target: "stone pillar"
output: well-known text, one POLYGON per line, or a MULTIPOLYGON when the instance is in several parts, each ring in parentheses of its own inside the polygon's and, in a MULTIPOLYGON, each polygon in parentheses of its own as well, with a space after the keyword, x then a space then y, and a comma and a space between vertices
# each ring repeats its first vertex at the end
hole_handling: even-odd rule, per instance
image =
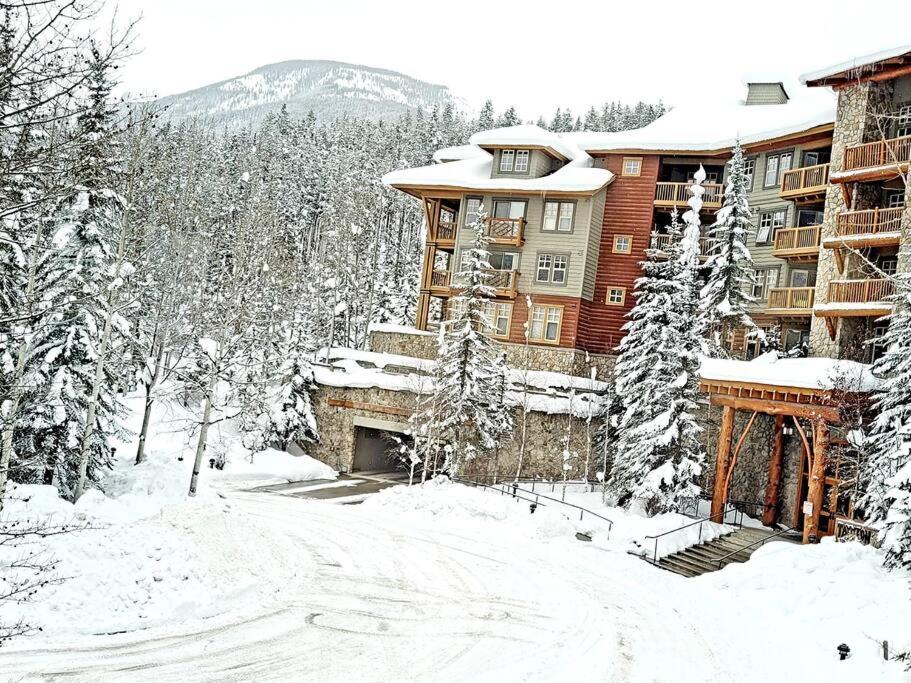
MULTIPOLYGON (((878 83, 866 82, 839 90, 837 110, 830 166, 830 174, 843 170, 846 147, 881 139, 877 116, 891 106, 893 86, 891 82, 878 83)), ((835 235, 837 215, 852 208, 845 203, 841 187, 831 182, 827 189, 821 240, 835 235)), ((814 316, 811 321, 810 354, 816 356, 838 356, 841 345, 838 336, 834 341, 830 338, 824 318, 814 316)), ((837 265, 832 250, 820 248, 815 299, 819 303, 827 303, 829 281, 843 277, 842 273, 837 272, 837 265)))

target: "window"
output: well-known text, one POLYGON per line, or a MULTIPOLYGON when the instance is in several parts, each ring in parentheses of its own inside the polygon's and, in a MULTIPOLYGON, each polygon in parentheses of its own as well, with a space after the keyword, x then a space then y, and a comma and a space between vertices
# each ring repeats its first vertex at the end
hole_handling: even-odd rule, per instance
POLYGON ((884 338, 888 330, 888 322, 879 321, 873 324, 873 333, 871 343, 871 352, 872 356, 871 361, 876 361, 885 353, 888 348, 884 338))
POLYGON ((787 152, 768 156, 766 157, 766 170, 764 187, 772 187, 780 185, 783 174, 791 168, 793 156, 792 152, 787 152))
POLYGON ((821 164, 828 163, 830 159, 830 152, 818 150, 806 151, 803 155, 803 167, 820 165, 821 164))
POLYGON ((624 254, 630 254, 632 251, 632 241, 633 239, 631 235, 615 235, 613 242, 613 253, 624 254))
POLYGON ((641 170, 642 158, 625 157, 623 160, 622 173, 623 176, 641 176, 641 170))
POLYGON ((574 211, 574 202, 545 202, 542 230, 553 232, 571 232, 572 228, 574 211))
POLYGON ((768 244, 773 241, 775 232, 778 228, 784 227, 787 219, 787 209, 777 209, 777 210, 761 213, 759 219, 759 225, 756 238, 756 244, 768 244))
POLYGON ((563 311, 562 306, 550 306, 534 305, 532 309, 530 318, 531 322, 529 328, 529 340, 548 343, 559 343, 559 338, 563 311))
POLYGON ((605 301, 606 304, 620 306, 624 305, 625 301, 626 289, 621 287, 613 287, 608 289, 605 301))
POLYGON ((905 103, 900 106, 896 114, 896 137, 902 137, 911 135, 911 103, 905 103))
POLYGON ((744 172, 747 190, 752 190, 756 159, 755 157, 753 157, 744 159, 744 172))
POLYGON ((754 270, 754 278, 755 282, 752 287, 750 292, 753 298, 760 300, 766 300, 768 297, 769 290, 776 287, 778 283, 779 271, 779 267, 773 267, 769 268, 760 268, 754 270))
POLYGON ((888 208, 903 208, 905 204, 905 189, 887 189, 885 192, 885 206, 888 208))
POLYGON ((526 173, 529 168, 529 162, 530 154, 529 150, 519 150, 516 152, 515 165, 515 172, 520 173, 526 173))
POLYGON ((799 270, 792 270, 789 275, 790 281, 790 287, 795 288, 805 288, 815 286, 815 272, 810 270, 801 269, 799 270))
POLYGON ((492 269, 500 271, 513 271, 517 269, 518 259, 518 254, 513 252, 490 252, 488 260, 492 269))
POLYGON ((515 150, 501 150, 500 155, 500 163, 499 168, 500 172, 512 172, 514 168, 515 154, 515 150))
POLYGON ((542 253, 538 255, 536 271, 536 281, 540 283, 565 284, 566 282, 568 266, 568 255, 542 253))
POLYGON ((800 348, 804 348, 808 347, 810 334, 809 330, 792 329, 788 329, 784 338, 783 351, 788 352, 800 348))
MULTIPOLYGON (((706 177, 702 184, 717 184, 719 181, 719 172, 703 169, 706 175, 706 177)), ((695 175, 698 169, 687 172, 687 185, 692 185, 695 181, 695 175)))
POLYGON ((482 204, 482 199, 475 197, 470 197, 466 199, 465 218, 465 226, 471 226, 478 220, 482 204))
POLYGON ((499 337, 508 337, 513 304, 501 302, 486 302, 484 312, 485 316, 490 321, 491 335, 499 337))
POLYGON ((494 217, 504 219, 518 219, 525 217, 525 209, 526 205, 525 201, 499 200, 494 200, 494 217))
POLYGON ((883 276, 890 277, 895 275, 897 271, 897 266, 898 260, 897 256, 886 256, 884 257, 880 257, 877 264, 878 269, 883 275, 877 273, 875 277, 881 277, 883 276))
POLYGON ((797 218, 797 227, 807 227, 811 226, 822 225, 824 218, 824 211, 802 209, 798 211, 797 218))

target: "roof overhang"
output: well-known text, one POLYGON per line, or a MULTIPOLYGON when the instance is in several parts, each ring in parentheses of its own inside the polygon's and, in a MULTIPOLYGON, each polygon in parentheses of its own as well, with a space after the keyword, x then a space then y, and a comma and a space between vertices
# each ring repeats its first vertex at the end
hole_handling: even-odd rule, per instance
POLYGON ((837 89, 865 82, 875 82, 894 79, 902 76, 911 74, 911 50, 900 48, 905 51, 875 59, 861 58, 852 63, 837 66, 828 72, 818 72, 800 77, 807 87, 817 87, 828 86, 837 89))
POLYGON ((389 186, 418 198, 461 198, 465 193, 486 194, 501 194, 513 196, 527 196, 532 197, 545 196, 579 197, 589 197, 595 195, 609 185, 614 180, 611 178, 601 186, 591 190, 531 190, 525 189, 486 187, 482 188, 462 186, 415 185, 405 184, 393 184, 389 186))

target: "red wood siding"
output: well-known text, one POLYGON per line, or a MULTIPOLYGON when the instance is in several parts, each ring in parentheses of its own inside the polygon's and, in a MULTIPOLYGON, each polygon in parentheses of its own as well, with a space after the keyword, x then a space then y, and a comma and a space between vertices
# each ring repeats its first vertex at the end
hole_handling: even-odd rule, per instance
POLYGON ((645 258, 644 253, 649 244, 654 214, 654 199, 660 159, 657 155, 643 155, 640 177, 627 177, 621 176, 623 157, 632 155, 612 154, 603 156, 605 166, 617 176, 607 190, 599 257, 593 302, 583 301, 578 330, 577 346, 595 353, 612 353, 623 336, 622 327, 626 321, 626 315, 634 305, 633 286, 641 271, 638 264, 645 258), (616 254, 612 252, 614 235, 633 235, 632 254, 616 254), (621 287, 626 289, 625 303, 621 306, 613 306, 604 304, 608 288, 621 287))

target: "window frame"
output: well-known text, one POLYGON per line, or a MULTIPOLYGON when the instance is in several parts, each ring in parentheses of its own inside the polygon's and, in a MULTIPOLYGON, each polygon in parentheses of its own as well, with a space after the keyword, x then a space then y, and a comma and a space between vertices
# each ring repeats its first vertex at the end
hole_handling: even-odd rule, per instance
POLYGON ((756 172, 755 174, 758 157, 755 155, 744 158, 744 173, 748 180, 746 188, 747 192, 752 192, 754 187, 756 172), (746 165, 751 163, 752 169, 748 175, 746 172, 746 165))
POLYGON ((899 104, 896 108, 895 114, 896 118, 895 133, 895 137, 903 137, 911 135, 911 101, 907 101, 899 104))
POLYGON ((510 251, 506 250, 502 251, 498 250, 489 250, 489 254, 488 261, 491 266, 491 270, 499 272, 511 272, 519 270, 520 254, 518 251, 510 251), (509 269, 496 268, 490 260, 493 255, 497 255, 500 257, 511 256, 513 261, 514 267, 509 269))
POLYGON ((477 200, 478 202, 478 210, 475 216, 479 215, 480 211, 484 204, 483 196, 469 195, 465 197, 465 206, 463 222, 463 227, 471 227, 472 222, 468 220, 471 213, 469 207, 470 202, 477 200))
POLYGON ((491 213, 487 215, 489 218, 505 220, 512 217, 501 217, 496 215, 496 207, 498 203, 523 204, 523 209, 522 216, 517 218, 522 218, 523 221, 527 221, 529 200, 525 199, 518 199, 507 197, 494 197, 491 201, 491 213))
POLYGON ((897 188, 884 188, 884 193, 885 195, 883 203, 883 208, 905 208, 905 198, 906 190, 897 188), (892 199, 897 197, 899 200, 899 204, 892 204, 892 199))
POLYGON ((542 209, 540 232, 544 233, 566 235, 574 233, 575 223, 575 218, 576 200, 549 199, 544 201, 542 209), (547 215, 547 206, 553 204, 557 204, 557 212, 555 220, 554 228, 550 229, 546 227, 547 215), (562 230, 559 228, 565 205, 571 207, 570 225, 568 230, 562 230))
POLYGON ((484 311, 484 315, 488 317, 490 321, 490 336, 500 339, 508 339, 510 335, 514 307, 512 302, 492 300, 485 303, 484 311), (500 317, 498 314, 498 307, 505 307, 507 314, 505 317, 506 323, 506 331, 502 334, 499 333, 496 323, 500 317), (491 313, 488 315, 488 308, 491 313))
POLYGON ((541 251, 536 253, 535 268, 535 284, 549 285, 563 287, 567 286, 568 281, 570 258, 570 253, 564 252, 541 251), (556 264, 558 258, 563 260, 564 266, 563 270, 564 278, 562 282, 553 281, 554 273, 557 269, 556 264), (548 276, 547 280, 540 279, 541 270, 547 270, 548 276), (550 263, 546 266, 541 265, 541 258, 548 258, 550 263))
POLYGON ((763 181, 763 189, 767 189, 780 187, 783 176, 781 161, 781 157, 789 157, 789 163, 788 168, 783 172, 786 172, 794 169, 794 149, 777 151, 773 154, 766 154, 763 181), (774 159, 776 160, 776 180, 771 184, 767 183, 770 162, 774 159))
POLYGON ((643 157, 623 157, 621 167, 621 177, 641 177, 643 157), (636 173, 627 173, 627 162, 636 162, 636 173))
POLYGON ((528 341, 533 343, 552 345, 559 345, 562 334, 562 329, 564 306, 552 304, 533 303, 528 313, 528 341), (555 339, 551 340, 547 338, 547 329, 550 322, 549 318, 552 311, 558 311, 558 318, 556 322, 557 326, 555 339), (534 322, 534 315, 537 310, 543 311, 543 319, 541 333, 541 337, 537 337, 533 336, 534 322))
POLYGON ((775 235, 778 228, 787 228, 789 210, 787 206, 770 209, 760 212, 757 219, 757 226, 755 240, 755 245, 769 245, 774 243, 775 235), (762 233, 763 227, 762 223, 765 216, 772 216, 772 221, 768 227, 768 234, 766 239, 760 240, 760 236, 762 233), (783 220, 780 226, 774 223, 774 216, 783 212, 783 220))
POLYGON ((626 297, 627 289, 626 287, 612 286, 607 289, 604 302, 606 306, 624 306, 626 297), (614 292, 620 292, 620 301, 611 301, 611 294, 614 292))
POLYGON ((515 149, 514 166, 513 172, 519 174, 525 174, 529 173, 531 166, 530 162, 531 160, 531 150, 523 149, 515 149), (524 168, 519 169, 519 158, 524 159, 524 168))
POLYGON ((631 254, 633 249, 634 236, 630 234, 616 234, 613 236, 612 253, 617 254, 631 254), (620 249, 617 242, 622 239, 627 240, 628 244, 627 249, 620 249))
POLYGON ((750 295, 758 302, 767 302, 769 297, 770 290, 779 287, 781 270, 781 266, 762 266, 753 268, 753 278, 757 284, 750 286, 750 295), (775 280, 774 284, 769 284, 768 275, 759 275, 771 272, 775 272, 775 280), (757 296, 756 289, 757 285, 762 288, 757 296))
POLYGON ((516 151, 515 149, 500 149, 499 154, 498 173, 513 173, 514 170, 516 151), (509 161, 508 168, 503 167, 507 162, 507 157, 509 161))

